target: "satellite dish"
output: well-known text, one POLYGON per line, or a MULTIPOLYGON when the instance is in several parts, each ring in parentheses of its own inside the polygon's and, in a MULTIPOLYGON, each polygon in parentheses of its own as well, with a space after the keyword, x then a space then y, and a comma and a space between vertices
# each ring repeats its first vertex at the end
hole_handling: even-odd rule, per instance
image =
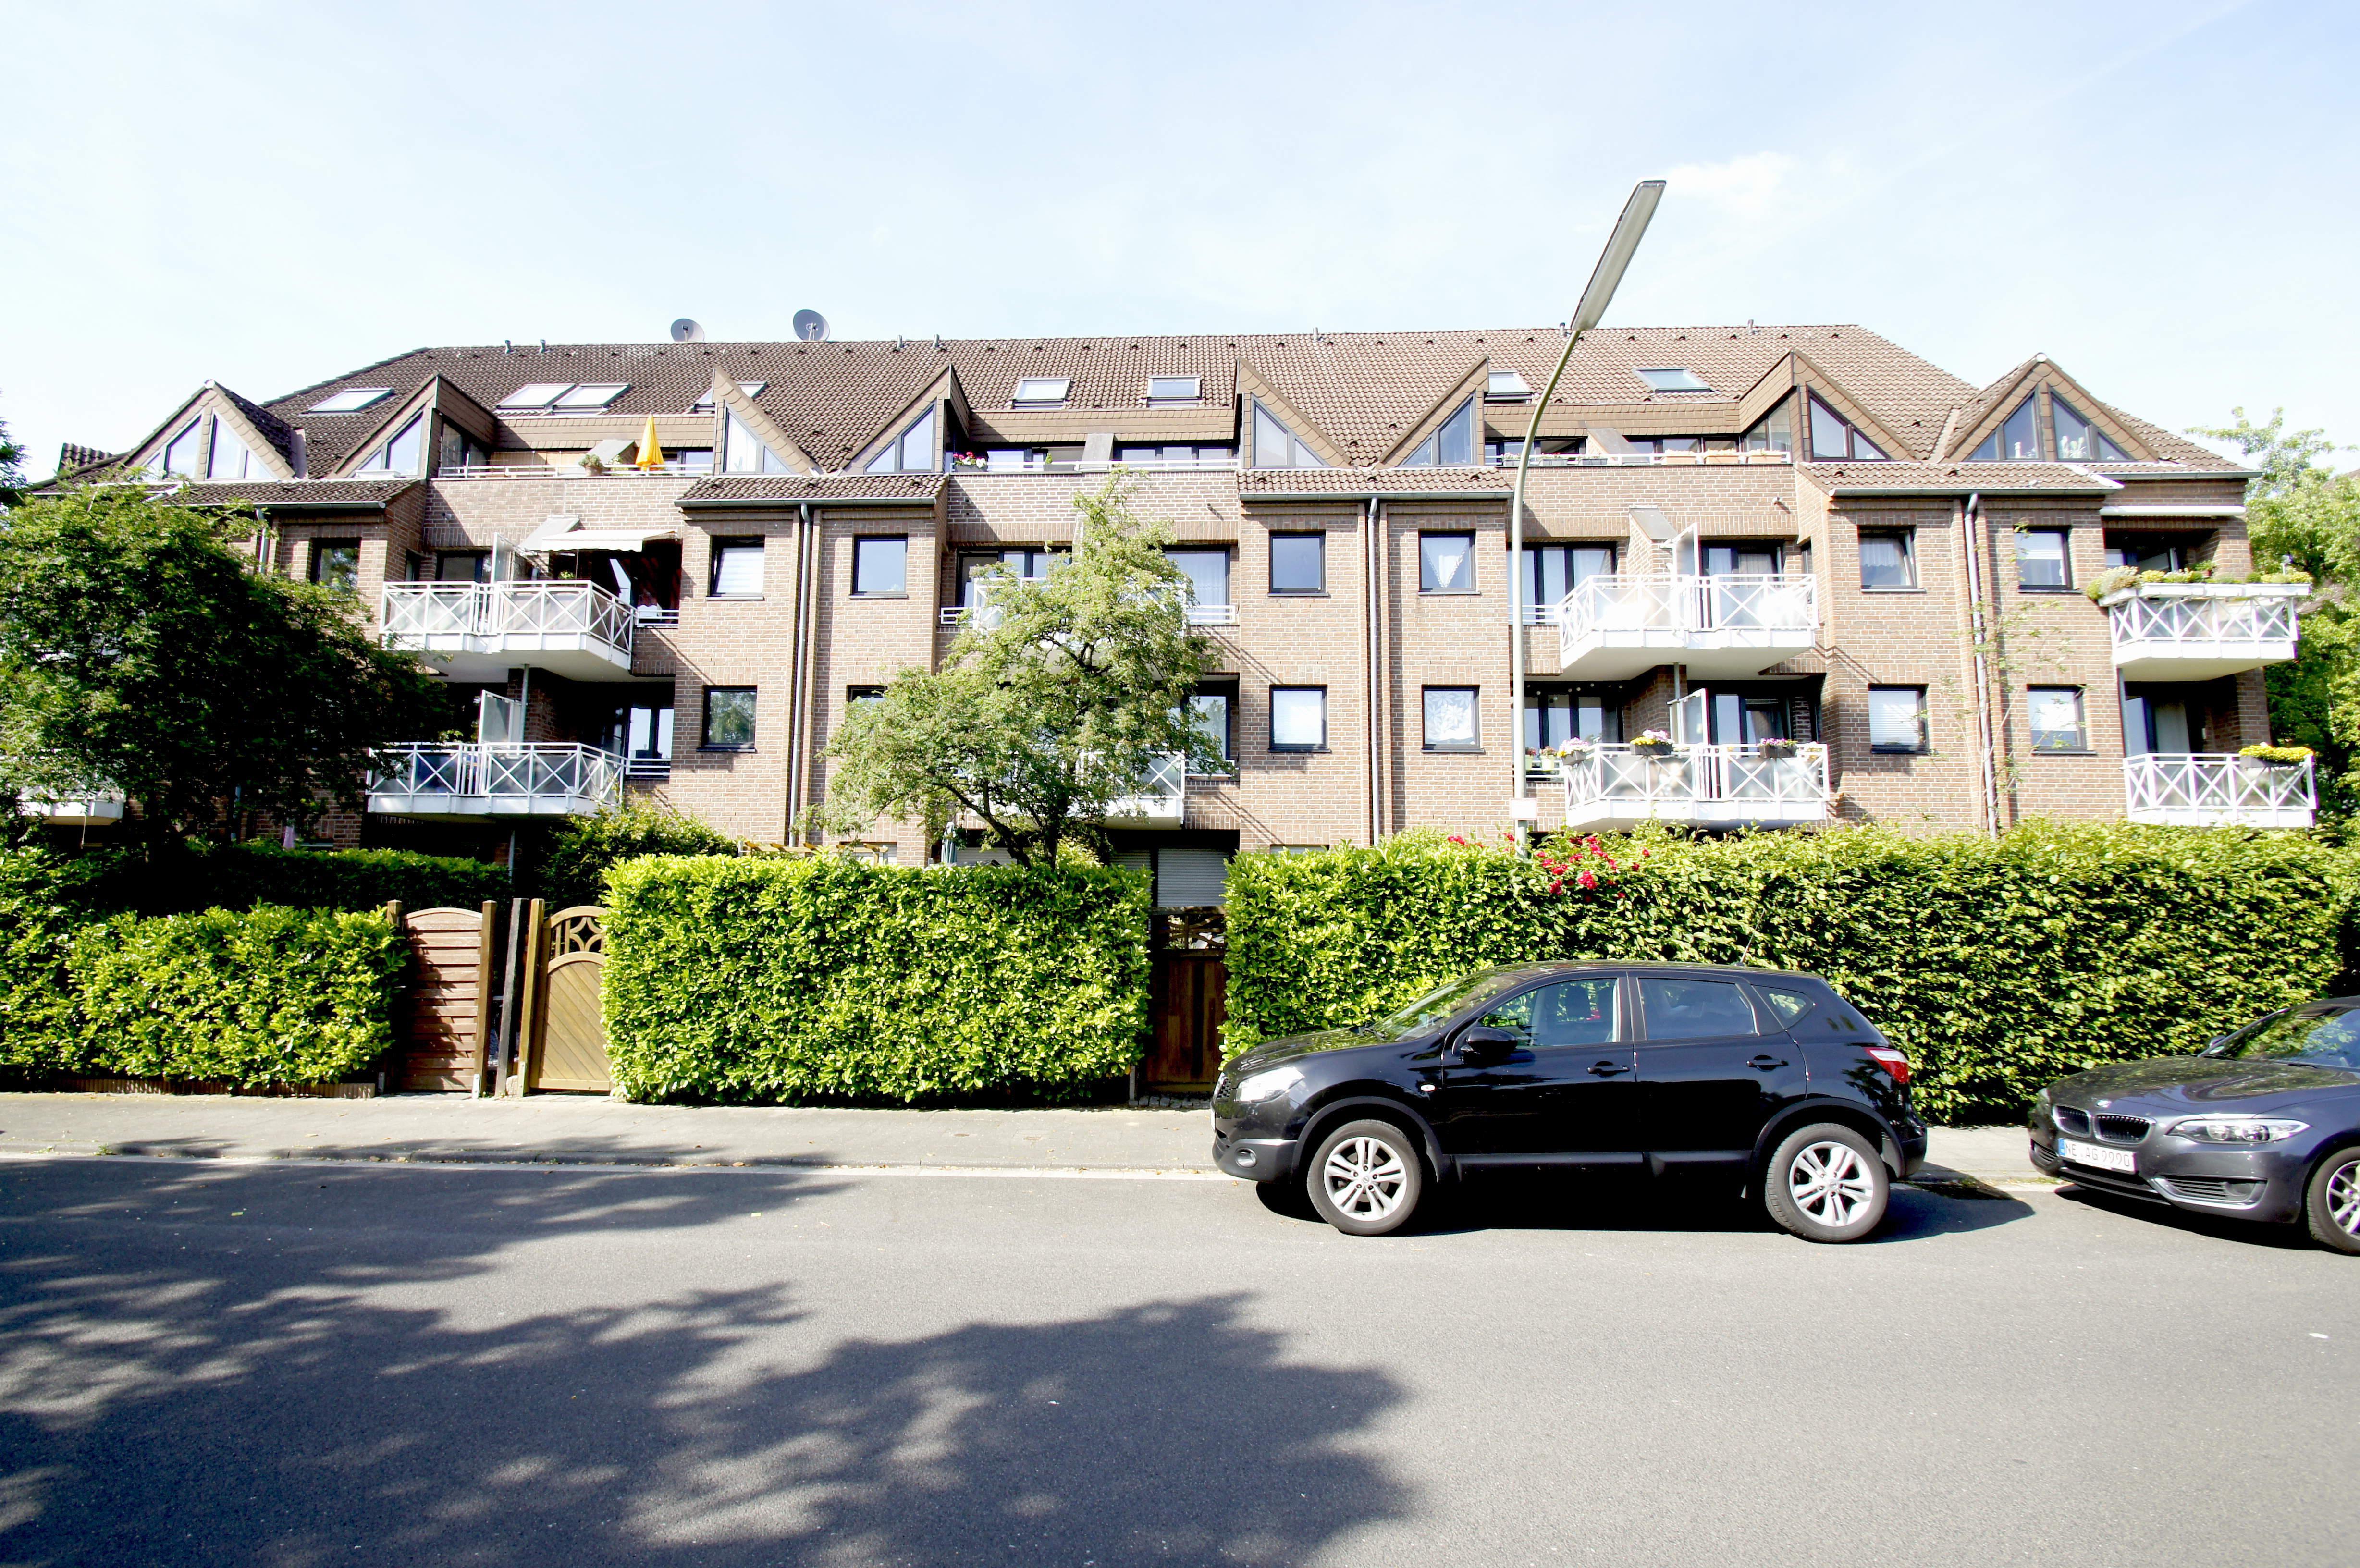
POLYGON ((682 318, 674 321, 670 326, 670 334, 672 341, 683 343, 703 342, 705 336, 703 327, 693 319, 682 318))
POLYGON ((814 310, 803 309, 796 311, 792 319, 793 331, 797 338, 808 342, 825 341, 828 332, 828 324, 825 317, 814 310))

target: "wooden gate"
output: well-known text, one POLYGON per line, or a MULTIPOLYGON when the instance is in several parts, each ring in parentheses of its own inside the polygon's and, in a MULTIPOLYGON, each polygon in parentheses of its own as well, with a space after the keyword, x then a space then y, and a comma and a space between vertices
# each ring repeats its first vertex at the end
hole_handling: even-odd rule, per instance
POLYGON ((537 920, 526 1008, 530 1031, 523 1076, 526 1089, 609 1092, 612 1088, 602 1012, 605 909, 595 906, 576 906, 537 920))
POLYGON ((1224 912, 1218 908, 1156 910, 1153 915, 1151 984, 1151 1040, 1140 1071, 1141 1087, 1167 1091, 1209 1091, 1221 1062, 1220 1031, 1226 1018, 1226 953, 1224 912))
POLYGON ((492 1019, 492 957, 497 904, 486 901, 478 911, 453 908, 428 909, 399 917, 413 954, 413 966, 398 1033, 401 1053, 395 1079, 402 1091, 470 1090, 481 1083, 487 1058, 492 1019))

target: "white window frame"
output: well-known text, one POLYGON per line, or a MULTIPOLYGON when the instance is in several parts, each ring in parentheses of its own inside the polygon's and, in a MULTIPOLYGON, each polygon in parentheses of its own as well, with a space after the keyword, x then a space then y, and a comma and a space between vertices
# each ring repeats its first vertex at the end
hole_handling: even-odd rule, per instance
POLYGON ((1011 395, 1011 408, 1060 408, 1070 399, 1072 381, 1070 377, 1052 376, 1029 376, 1020 378, 1011 395), (1027 388, 1054 387, 1057 388, 1054 395, 1039 393, 1028 394, 1027 388))
POLYGON ((1716 390, 1693 370, 1684 366, 1634 367, 1633 374, 1655 392, 1710 392, 1716 390))

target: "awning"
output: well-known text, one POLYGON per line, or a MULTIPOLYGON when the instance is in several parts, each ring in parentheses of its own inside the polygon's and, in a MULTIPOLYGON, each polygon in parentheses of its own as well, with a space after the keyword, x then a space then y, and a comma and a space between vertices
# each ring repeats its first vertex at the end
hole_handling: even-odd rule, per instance
POLYGON ((578 515, 551 515, 518 547, 520 552, 534 555, 583 550, 609 550, 629 552, 642 550, 650 539, 680 538, 680 528, 676 523, 621 528, 585 528, 578 515))

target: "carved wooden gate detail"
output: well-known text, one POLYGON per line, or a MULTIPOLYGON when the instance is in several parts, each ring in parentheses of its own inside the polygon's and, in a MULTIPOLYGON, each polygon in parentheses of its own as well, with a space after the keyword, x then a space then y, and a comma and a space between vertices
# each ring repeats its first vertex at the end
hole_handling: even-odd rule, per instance
POLYGON ((528 1007, 531 1030, 526 1054, 525 1086, 530 1090, 610 1091, 612 1087, 602 1015, 602 980, 605 954, 604 909, 594 905, 563 909, 538 922, 528 1007))

